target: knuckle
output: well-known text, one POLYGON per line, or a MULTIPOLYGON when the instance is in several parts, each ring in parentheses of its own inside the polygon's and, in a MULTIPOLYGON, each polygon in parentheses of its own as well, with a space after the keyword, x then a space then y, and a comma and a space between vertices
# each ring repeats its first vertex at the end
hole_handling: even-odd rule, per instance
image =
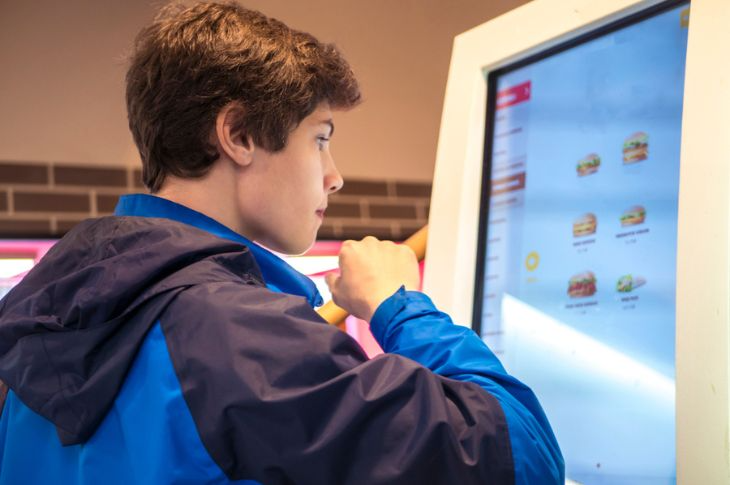
POLYGON ((409 247, 405 245, 400 245, 399 247, 402 253, 406 255, 411 255, 415 257, 415 252, 409 247))

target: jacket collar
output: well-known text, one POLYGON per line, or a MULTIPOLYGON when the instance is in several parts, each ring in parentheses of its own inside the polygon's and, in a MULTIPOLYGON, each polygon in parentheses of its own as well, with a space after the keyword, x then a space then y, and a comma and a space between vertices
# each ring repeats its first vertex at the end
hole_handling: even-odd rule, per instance
POLYGON ((249 248, 260 268, 267 286, 271 290, 304 297, 312 307, 323 305, 323 300, 315 285, 310 279, 293 268, 282 259, 268 250, 258 245, 211 218, 187 207, 163 198, 146 194, 133 194, 121 196, 115 210, 115 215, 121 216, 153 217, 170 219, 179 222, 190 225, 224 239, 230 240, 243 244, 249 248))

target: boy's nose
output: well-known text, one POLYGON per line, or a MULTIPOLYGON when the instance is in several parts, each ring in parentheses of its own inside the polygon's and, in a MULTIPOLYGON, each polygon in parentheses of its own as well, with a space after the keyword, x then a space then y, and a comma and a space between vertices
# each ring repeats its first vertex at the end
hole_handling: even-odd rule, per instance
POLYGON ((328 194, 331 194, 341 190, 344 184, 344 181, 340 173, 336 167, 333 159, 329 156, 329 162, 325 176, 324 184, 328 194))

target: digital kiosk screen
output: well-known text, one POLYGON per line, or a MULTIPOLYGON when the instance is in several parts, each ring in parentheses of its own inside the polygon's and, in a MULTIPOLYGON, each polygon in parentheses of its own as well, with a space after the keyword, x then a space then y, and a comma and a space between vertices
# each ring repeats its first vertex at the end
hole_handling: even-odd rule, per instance
POLYGON ((474 320, 476 329, 501 358, 507 370, 533 388, 550 419, 564 455, 568 479, 587 484, 675 484, 675 283, 682 104, 689 14, 688 3, 672 2, 651 9, 489 75, 488 114, 474 320))

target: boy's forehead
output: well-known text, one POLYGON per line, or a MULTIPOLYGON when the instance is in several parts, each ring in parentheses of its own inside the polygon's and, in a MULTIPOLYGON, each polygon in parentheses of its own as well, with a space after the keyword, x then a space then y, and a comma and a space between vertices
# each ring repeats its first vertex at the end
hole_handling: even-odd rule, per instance
POLYGON ((332 111, 327 103, 323 103, 319 105, 315 109, 307 118, 308 118, 316 123, 324 122, 332 119, 332 111))

